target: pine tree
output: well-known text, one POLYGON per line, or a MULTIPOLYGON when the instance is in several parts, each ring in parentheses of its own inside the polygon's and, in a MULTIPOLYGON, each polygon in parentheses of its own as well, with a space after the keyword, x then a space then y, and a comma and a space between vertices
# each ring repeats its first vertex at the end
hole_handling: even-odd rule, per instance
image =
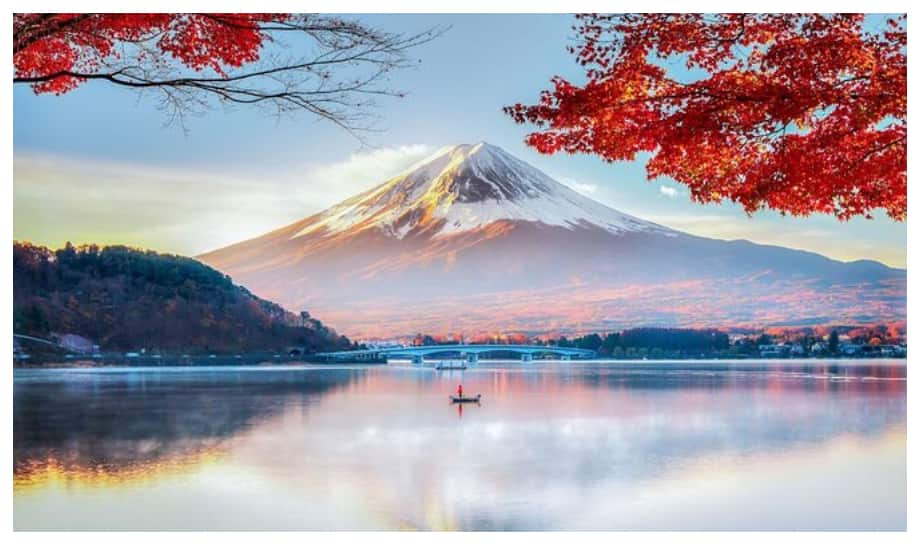
POLYGON ((837 330, 833 330, 830 334, 828 344, 828 348, 831 354, 837 354, 839 351, 839 335, 837 330))

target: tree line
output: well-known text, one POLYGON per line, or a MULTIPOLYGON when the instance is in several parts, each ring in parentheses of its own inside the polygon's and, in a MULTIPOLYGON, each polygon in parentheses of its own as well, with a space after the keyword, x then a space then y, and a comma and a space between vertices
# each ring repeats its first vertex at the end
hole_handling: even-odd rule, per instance
MULTIPOLYGON (((571 338, 563 336, 553 339, 530 338, 522 334, 512 334, 496 336, 481 335, 472 337, 467 341, 471 344, 530 344, 596 350, 599 356, 611 356, 622 357, 655 355, 663 357, 688 356, 719 353, 730 349, 730 341, 728 333, 715 329, 671 328, 639 327, 604 334, 593 333, 571 338)), ((461 343, 459 339, 418 333, 412 341, 413 345, 448 345, 461 343)))
POLYGON ((14 332, 41 337, 56 333, 72 333, 91 339, 104 351, 146 349, 150 351, 200 353, 234 353, 269 350, 278 352, 294 345, 308 352, 351 348, 352 342, 307 314, 296 315, 274 303, 257 297, 222 273, 194 259, 120 246, 87 245, 76 247, 69 243, 62 249, 54 250, 24 242, 13 242, 14 298, 14 332))
POLYGON ((665 328, 640 327, 628 329, 603 335, 595 333, 569 339, 563 336, 553 343, 557 346, 589 349, 598 351, 600 355, 611 355, 618 349, 659 349, 672 351, 711 352, 728 349, 730 344, 728 334, 714 329, 665 328))

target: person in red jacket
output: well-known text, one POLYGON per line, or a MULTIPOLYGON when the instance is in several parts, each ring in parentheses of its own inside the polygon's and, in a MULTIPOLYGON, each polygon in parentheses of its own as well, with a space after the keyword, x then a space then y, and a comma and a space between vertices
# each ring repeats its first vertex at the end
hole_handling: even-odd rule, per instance
POLYGON ((458 387, 457 391, 458 397, 462 398, 463 396, 463 388, 461 383, 458 387))

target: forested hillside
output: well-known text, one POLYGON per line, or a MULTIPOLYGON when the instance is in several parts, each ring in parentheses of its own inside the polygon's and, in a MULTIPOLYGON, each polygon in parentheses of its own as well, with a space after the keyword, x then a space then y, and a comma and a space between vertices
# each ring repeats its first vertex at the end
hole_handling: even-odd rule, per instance
POLYGON ((222 353, 285 349, 290 346, 305 347, 308 352, 350 347, 350 341, 306 314, 296 315, 271 302, 256 297, 243 287, 234 284, 229 277, 194 259, 119 246, 67 246, 56 251, 24 242, 14 242, 14 332, 44 337, 52 333, 73 333, 92 339, 103 351, 145 348, 154 351, 194 353, 222 353))

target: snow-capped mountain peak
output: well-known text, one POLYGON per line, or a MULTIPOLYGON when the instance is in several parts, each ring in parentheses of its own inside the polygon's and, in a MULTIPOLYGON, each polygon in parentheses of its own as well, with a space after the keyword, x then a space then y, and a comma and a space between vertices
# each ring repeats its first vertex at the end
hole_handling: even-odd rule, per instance
POLYGON ((580 194, 498 148, 483 143, 445 148, 382 184, 322 212, 260 236, 201 255, 199 259, 229 275, 259 295, 294 309, 306 308, 353 335, 392 337, 424 332, 558 331, 560 324, 591 331, 645 325, 682 327, 756 325, 853 320, 891 321, 903 319, 906 272, 872 262, 843 263, 804 251, 689 235, 623 214, 580 194))
POLYGON ((666 228, 622 213, 580 194, 498 147, 482 142, 443 148, 404 172, 365 192, 340 203, 309 219, 291 238, 313 235, 327 236, 376 229, 392 237, 402 239, 411 233, 440 237, 482 228, 497 221, 532 222, 574 229, 579 228, 600 228, 612 233, 643 231, 670 232, 666 228))

